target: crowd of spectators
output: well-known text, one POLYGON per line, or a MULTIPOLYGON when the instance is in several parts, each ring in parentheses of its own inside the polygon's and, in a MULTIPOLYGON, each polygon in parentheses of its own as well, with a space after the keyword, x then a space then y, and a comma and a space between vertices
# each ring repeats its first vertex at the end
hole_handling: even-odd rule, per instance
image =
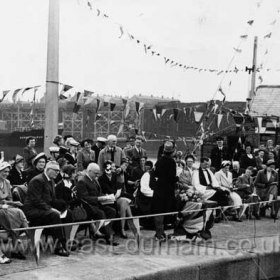
MULTIPOLYGON (((133 215, 143 215, 156 214, 154 218, 141 218, 140 225, 155 230, 155 239, 162 242, 170 238, 184 237, 190 239, 199 237, 205 239, 211 238, 211 229, 215 223, 226 217, 238 222, 242 222, 243 217, 261 219, 269 208, 271 218, 277 219, 277 210, 273 202, 277 198, 279 181, 278 173, 280 158, 279 147, 273 147, 273 142, 268 141, 267 146, 254 149, 249 143, 245 144, 244 152, 239 152, 238 157, 230 158, 222 138, 217 138, 217 146, 213 148, 209 158, 201 157, 199 167, 195 155, 188 155, 176 150, 176 143, 168 137, 159 148, 157 162, 152 161, 143 146, 145 139, 141 136, 131 137, 124 148, 118 147, 116 135, 110 135, 106 138, 98 137, 95 143, 89 138, 79 142, 69 135, 63 137, 59 135, 53 140, 54 146, 49 147, 49 155, 36 152, 36 138, 29 137, 23 150, 23 156, 16 154, 10 164, 2 158, 0 164, 0 225, 10 233, 14 243, 20 238, 12 229, 83 221, 93 221, 89 225, 90 237, 94 239, 103 238, 107 245, 118 246, 115 238, 116 232, 122 238, 129 238, 128 228, 137 239, 139 225, 133 221, 133 215), (219 210, 213 211, 214 206, 233 206, 225 212, 219 210), (165 228, 171 224, 175 233, 166 237, 165 228), (256 205, 247 207, 245 203, 267 201, 260 207, 256 205), (117 223, 103 221, 116 217, 126 218, 117 223), (178 216, 163 214, 173 211, 180 211, 178 216)), ((63 227, 55 227, 49 232, 57 242, 54 253, 60 256, 69 256, 63 227)), ((16 251, 7 256, 2 253, 0 263, 9 263, 11 258, 26 259, 22 253, 16 251)))

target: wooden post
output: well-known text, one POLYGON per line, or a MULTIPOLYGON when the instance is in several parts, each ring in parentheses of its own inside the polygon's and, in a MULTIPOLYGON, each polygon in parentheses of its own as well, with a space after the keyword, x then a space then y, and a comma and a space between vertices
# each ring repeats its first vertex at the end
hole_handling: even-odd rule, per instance
POLYGON ((46 90, 45 101, 45 121, 44 144, 44 152, 49 153, 48 148, 53 145, 52 141, 58 132, 58 102, 59 80, 59 0, 49 0, 49 12, 48 35, 47 64, 46 90))

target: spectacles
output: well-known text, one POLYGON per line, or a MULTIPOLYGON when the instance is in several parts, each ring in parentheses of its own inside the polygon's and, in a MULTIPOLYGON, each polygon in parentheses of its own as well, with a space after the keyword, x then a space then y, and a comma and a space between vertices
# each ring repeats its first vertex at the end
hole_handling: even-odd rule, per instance
POLYGON ((49 168, 58 173, 61 171, 58 169, 49 168))

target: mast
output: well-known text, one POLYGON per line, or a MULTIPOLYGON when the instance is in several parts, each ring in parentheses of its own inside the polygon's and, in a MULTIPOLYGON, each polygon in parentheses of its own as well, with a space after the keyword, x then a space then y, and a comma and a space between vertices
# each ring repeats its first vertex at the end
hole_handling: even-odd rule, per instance
POLYGON ((248 94, 247 100, 247 104, 250 114, 252 99, 254 97, 255 93, 256 76, 257 68, 257 50, 258 38, 256 35, 254 38, 253 56, 252 68, 247 70, 251 71, 251 88, 248 94))
POLYGON ((49 11, 48 34, 47 59, 47 72, 46 83, 45 106, 45 120, 44 143, 44 152, 49 153, 48 149, 52 144, 53 139, 57 135, 58 131, 58 106, 59 74, 59 0, 49 0, 49 11))

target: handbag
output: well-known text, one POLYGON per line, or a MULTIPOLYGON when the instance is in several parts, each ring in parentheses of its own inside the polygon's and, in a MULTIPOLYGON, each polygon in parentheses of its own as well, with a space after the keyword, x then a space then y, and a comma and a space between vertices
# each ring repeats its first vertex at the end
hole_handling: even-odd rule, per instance
POLYGON ((77 206, 76 206, 71 210, 73 219, 74 222, 79 221, 83 221, 87 219, 87 213, 83 206, 81 205, 77 206))

